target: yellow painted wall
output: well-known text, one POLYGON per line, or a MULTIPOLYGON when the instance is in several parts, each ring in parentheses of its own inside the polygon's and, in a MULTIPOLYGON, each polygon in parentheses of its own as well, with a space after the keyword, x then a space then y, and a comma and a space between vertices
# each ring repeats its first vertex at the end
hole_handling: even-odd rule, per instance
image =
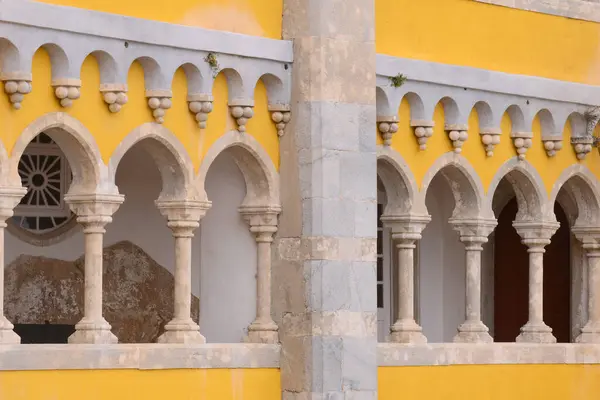
MULTIPOLYGON (((81 98, 75 101, 71 108, 65 109, 60 106, 51 86, 50 61, 48 54, 42 49, 36 53, 33 62, 33 91, 25 96, 22 109, 17 111, 13 109, 6 95, 0 97, 0 119, 3 123, 3 129, 0 137, 9 154, 22 131, 33 121, 48 112, 66 111, 81 122, 94 136, 100 149, 103 159, 107 163, 115 148, 133 129, 144 123, 154 121, 144 93, 144 76, 142 66, 136 62, 131 66, 128 78, 128 103, 116 114, 110 113, 99 91, 100 77, 97 63, 93 56, 88 57, 83 64, 81 74, 82 83, 81 98)), ((173 106, 166 113, 164 126, 174 133, 183 144, 189 153, 196 169, 199 167, 202 157, 214 142, 227 131, 235 128, 235 122, 230 115, 227 104, 228 96, 226 79, 223 74, 218 75, 213 88, 214 110, 209 116, 207 129, 201 130, 197 125, 194 115, 190 112, 186 101, 187 91, 187 82, 184 71, 180 68, 175 74, 172 85, 173 95, 173 106)), ((266 150, 277 168, 279 160, 278 136, 267 109, 268 104, 265 85, 259 80, 255 90, 255 115, 247 124, 248 134, 253 135, 266 150)))
POLYGON ((376 0, 375 4, 376 10, 376 52, 396 56, 457 65, 469 66, 518 74, 532 75, 592 84, 600 84, 600 24, 480 3, 470 0, 376 0))
POLYGON ((0 372, 0 400, 81 400, 131 400, 135 399, 154 400, 278 400, 281 396, 279 369, 187 369, 185 370, 84 370, 50 371, 30 371, 0 372))
POLYGON ((596 400, 600 398, 600 365, 489 365, 481 366, 468 366, 406 367, 379 367, 379 400, 531 400, 596 400))
POLYGON ((278 39, 281 38, 283 0, 171 0, 167 2, 155 0, 37 0, 45 3, 82 8, 98 11, 176 24, 226 31, 278 39))
MULTIPOLYGON (((435 127, 433 136, 428 140, 426 151, 420 151, 416 138, 410 125, 410 106, 405 98, 399 107, 399 130, 392 138, 392 147, 402 155, 414 174, 419 187, 422 183, 423 177, 437 159, 443 154, 453 150, 452 145, 444 128, 444 110, 441 102, 436 108, 434 114, 435 127)), ((565 124, 563 147, 553 158, 548 157, 544 149, 541 137, 541 127, 539 118, 535 117, 532 128, 533 134, 533 146, 526 152, 526 159, 534 166, 541 176, 549 194, 554 182, 566 168, 574 164, 580 163, 588 167, 596 176, 600 176, 600 155, 596 148, 589 153, 584 161, 578 161, 572 146, 569 142, 570 136, 570 123, 565 124)), ((511 122, 508 113, 504 115, 501 122, 502 135, 500 144, 496 146, 492 157, 487 157, 479 133, 479 122, 477 112, 473 110, 469 119, 469 137, 463 146, 462 154, 473 166, 479 175, 486 190, 486 192, 499 167, 509 159, 517 155, 511 137, 511 122)), ((378 135, 378 143, 383 143, 378 135)))

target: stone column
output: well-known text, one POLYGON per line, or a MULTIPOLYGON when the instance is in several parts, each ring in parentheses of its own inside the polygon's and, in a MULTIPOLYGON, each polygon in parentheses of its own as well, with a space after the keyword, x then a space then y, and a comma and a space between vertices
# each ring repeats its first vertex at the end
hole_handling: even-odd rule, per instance
POLYGON ((453 227, 460 235, 460 240, 465 246, 465 263, 466 273, 465 300, 466 320, 458 328, 458 333, 454 338, 454 342, 471 343, 489 343, 493 341, 488 328, 482 321, 481 314, 481 256, 483 249, 482 245, 488 241, 488 237, 498 223, 494 220, 478 219, 467 220, 455 219, 450 221, 453 227))
POLYGON ((398 251, 398 263, 397 267, 398 289, 399 291, 397 309, 397 319, 391 328, 390 341, 398 343, 427 343, 427 338, 423 335, 421 326, 418 325, 414 318, 414 256, 415 242, 421 239, 421 232, 430 221, 431 217, 427 215, 419 216, 395 216, 385 215, 381 218, 384 225, 392 229, 392 238, 398 251))
POLYGON ((280 142, 280 176, 282 213, 280 217, 275 252, 277 263, 273 268, 277 281, 274 321, 280 321, 282 392, 282 399, 377 399, 377 345, 376 264, 377 213, 376 114, 375 97, 376 81, 374 27, 374 0, 284 0, 282 39, 293 40, 294 64, 291 69, 292 81, 291 120, 280 142))
POLYGON ((191 317, 191 297, 192 239, 194 235, 194 230, 199 227, 199 222, 211 205, 210 202, 179 200, 171 201, 157 201, 156 204, 160 211, 167 219, 167 225, 172 231, 175 243, 174 303, 174 312, 173 319, 165 325, 165 332, 157 339, 158 343, 199 344, 205 343, 205 337, 201 335, 199 325, 194 322, 191 317))
POLYGON ((588 264, 588 319, 580 334, 575 340, 579 343, 600 343, 600 233, 597 228, 586 229, 582 229, 575 227, 571 230, 581 242, 587 258, 588 264))
POLYGON ((68 339, 68 343, 106 344, 117 343, 118 339, 111 331, 111 326, 104 318, 102 312, 103 282, 103 236, 105 232, 105 226, 112 221, 112 216, 124 199, 123 195, 111 194, 96 194, 72 195, 68 194, 64 199, 77 216, 77 221, 82 225, 85 243, 84 288, 84 317, 75 326, 76 331, 68 339))
POLYGON ((26 189, 19 187, 9 188, 3 186, 0 190, 0 345, 7 344, 20 344, 20 337, 14 331, 14 326, 4 315, 4 267, 5 259, 4 248, 5 244, 4 237, 4 231, 6 227, 6 220, 13 216, 13 210, 19 203, 21 199, 26 193, 26 189))
POLYGON ((559 227, 559 223, 555 222, 523 222, 515 221, 513 225, 522 239, 522 243, 528 247, 529 259, 529 320, 521 329, 521 333, 516 339, 517 342, 537 343, 555 343, 556 339, 552 333, 552 329, 543 322, 543 256, 545 251, 545 247, 549 244, 552 236, 559 227))
POLYGON ((246 341, 256 343, 278 343, 279 339, 278 334, 278 325, 272 320, 271 302, 271 247, 273 240, 273 236, 277 230, 277 216, 281 210, 277 205, 272 207, 241 207, 240 212, 250 227, 250 231, 254 234, 257 244, 257 281, 256 304, 256 318, 248 328, 248 337, 246 341))

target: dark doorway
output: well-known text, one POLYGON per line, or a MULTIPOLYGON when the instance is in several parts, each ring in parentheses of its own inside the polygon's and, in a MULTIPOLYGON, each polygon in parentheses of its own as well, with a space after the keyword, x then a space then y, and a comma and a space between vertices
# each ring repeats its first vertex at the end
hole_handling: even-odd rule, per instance
POLYGON ((75 332, 75 325, 47 324, 14 324, 14 331, 20 336, 22 344, 42 344, 46 343, 59 344, 68 343, 68 337, 75 332))
MULTIPOLYGON (((514 197, 504 208, 498 217, 498 225, 495 232, 494 261, 494 341, 499 342, 513 342, 520 333, 520 328, 528 321, 528 258, 527 247, 521 243, 521 239, 512 225, 518 210, 516 199, 514 197)), ((561 225, 552 238, 551 244, 547 246, 544 258, 544 321, 551 327, 558 342, 570 343, 570 291, 571 281, 569 224, 563 209, 556 202, 555 207, 556 218, 561 225)))

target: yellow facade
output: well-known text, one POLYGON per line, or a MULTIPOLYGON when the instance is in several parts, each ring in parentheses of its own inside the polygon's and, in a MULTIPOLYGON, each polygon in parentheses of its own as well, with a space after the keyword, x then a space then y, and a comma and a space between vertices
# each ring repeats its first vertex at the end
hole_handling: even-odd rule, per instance
POLYGON ((170 23, 238 33, 242 34, 275 38, 281 38, 281 17, 283 4, 282 0, 176 0, 168 2, 168 6, 163 2, 157 2, 141 0, 120 1, 116 0, 41 0, 41 2, 57 5, 76 7, 92 10, 170 23))
MULTIPOLYGON (((144 73, 142 66, 138 62, 133 63, 129 71, 128 82, 128 104, 117 114, 110 113, 99 92, 100 76, 97 62, 93 56, 88 56, 82 67, 81 74, 82 85, 81 96, 67 112, 79 121, 94 135, 104 161, 108 162, 113 151, 132 130, 145 123, 153 121, 152 113, 145 98, 144 73)), ((229 113, 227 83, 223 73, 217 76, 213 87, 214 106, 207 129, 201 130, 186 105, 187 81, 184 71, 180 69, 175 73, 172 84, 173 98, 173 107, 167 111, 164 125, 179 139, 188 152, 195 168, 199 167, 202 157, 214 142, 224 133, 234 128, 235 122, 229 113)), ((33 91, 25 98, 22 110, 14 110, 6 96, 0 103, 0 119, 4 124, 2 140, 9 155, 19 136, 27 126, 37 118, 47 113, 64 111, 55 96, 51 84, 51 62, 46 50, 40 49, 33 58, 33 91)), ((248 134, 254 136, 271 157, 276 167, 279 163, 278 140, 276 129, 267 110, 267 95, 263 82, 259 81, 255 90, 255 115, 247 124, 248 134)))
POLYGON ((49 399, 72 400, 84 398, 91 400, 128 400, 135 399, 158 400, 168 399, 177 400, 273 400, 280 399, 281 394, 279 369, 191 369, 189 370, 89 370, 0 372, 0 399, 13 400, 34 400, 49 399))
POLYGON ((448 400, 482 399, 489 400, 543 400, 596 400, 600 392, 600 365, 482 365, 458 366, 406 367, 380 367, 378 372, 379 382, 379 400, 395 400, 400 398, 408 400, 435 400, 439 399, 448 400))

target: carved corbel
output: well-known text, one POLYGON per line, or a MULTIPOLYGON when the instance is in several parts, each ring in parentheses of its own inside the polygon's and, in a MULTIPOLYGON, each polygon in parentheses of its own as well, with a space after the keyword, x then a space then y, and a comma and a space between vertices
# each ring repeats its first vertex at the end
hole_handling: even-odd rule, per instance
POLYGON ((59 101, 61 106, 67 108, 72 106, 74 100, 78 99, 81 94, 80 90, 81 86, 81 79, 64 78, 62 79, 57 79, 52 81, 51 85, 54 89, 55 95, 59 101))
POLYGON ((571 144, 572 144, 578 160, 583 160, 586 158, 587 154, 591 152, 593 144, 594 144, 594 140, 592 136, 586 136, 582 137, 571 137, 571 144))
POLYGON ((110 112, 115 113, 119 112, 121 110, 122 106, 126 104, 128 100, 127 93, 127 84, 100 84, 100 92, 102 93, 104 101, 108 106, 110 112))
POLYGON ((172 107, 172 92, 168 90, 147 90, 145 93, 146 98, 148 98, 148 106, 153 110, 152 113, 156 123, 161 124, 164 122, 164 118, 166 111, 172 107))
POLYGON ((208 115, 213 109, 213 96, 210 94, 199 93, 195 94, 189 94, 187 97, 189 111, 193 113, 200 129, 206 129, 207 125, 208 115))
POLYGON ((525 160, 525 155, 528 149, 531 148, 532 144, 533 132, 514 132, 510 134, 513 141, 513 144, 518 154, 518 158, 521 160, 525 160))
POLYGON ((377 116, 377 124, 378 130, 383 140, 384 146, 390 146, 392 141, 393 136, 398 130, 398 120, 397 116, 377 116))
POLYGON ((454 152, 458 154, 462 152, 462 147, 464 143, 468 138, 468 126, 459 124, 447 124, 444 129, 447 133, 450 140, 454 148, 454 152))
POLYGON ((487 158, 493 156, 495 146, 499 144, 500 140, 501 130, 498 128, 482 128, 480 131, 481 140, 485 148, 487 158))
POLYGON ((21 109, 24 95, 30 93, 32 89, 32 77, 30 73, 20 72, 13 72, 11 73, 4 73, 0 75, 0 80, 2 80, 4 84, 4 91, 8 96, 13 108, 17 110, 21 109))
POLYGON ((234 100, 229 103, 230 110, 231 116, 235 119, 238 126, 238 132, 246 132, 246 125, 249 119, 253 117, 254 113, 253 109, 254 105, 253 101, 249 100, 237 99, 239 100, 234 100))
POLYGON ((291 119, 291 109, 290 105, 280 104, 270 105, 269 104, 268 109, 271 114, 272 121, 276 124, 277 132, 278 136, 281 137, 284 135, 284 131, 286 126, 291 119))
POLYGON ((554 157, 557 151, 559 151, 563 148, 562 135, 547 135, 542 137, 542 140, 548 157, 554 157))
POLYGON ((433 129, 434 125, 434 121, 418 120, 412 120, 410 124, 412 128, 413 126, 415 136, 419 145, 421 151, 427 150, 426 149, 427 140, 433 135, 434 131, 433 129))

